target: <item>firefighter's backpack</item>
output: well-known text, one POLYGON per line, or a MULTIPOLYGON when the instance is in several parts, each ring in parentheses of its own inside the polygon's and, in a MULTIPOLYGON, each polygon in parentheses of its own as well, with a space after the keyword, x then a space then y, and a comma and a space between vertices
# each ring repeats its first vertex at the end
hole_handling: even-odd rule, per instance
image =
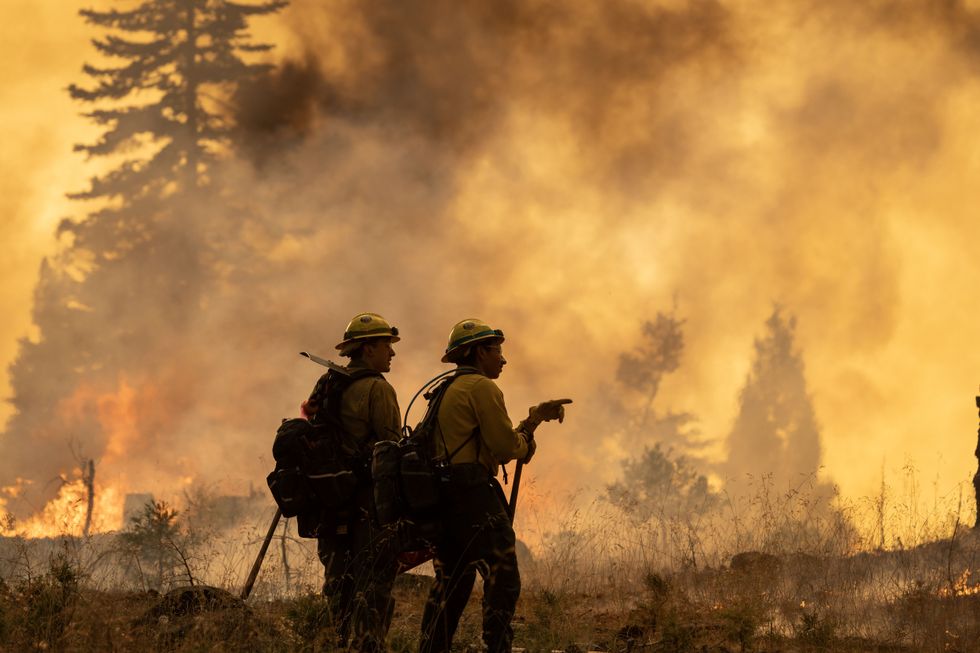
POLYGON ((381 525, 386 526, 403 520, 412 523, 416 537, 431 541, 437 537, 443 515, 444 486, 449 474, 449 460, 437 460, 433 458, 433 445, 439 429, 437 415, 446 390, 461 374, 457 372, 425 395, 429 401, 425 415, 414 429, 404 428, 405 436, 397 442, 381 440, 375 444, 372 459, 372 475, 377 516, 381 525))
POLYGON ((359 482, 367 477, 367 457, 344 431, 339 415, 341 395, 353 381, 368 376, 381 376, 373 370, 359 370, 345 374, 332 369, 318 381, 310 401, 319 404, 312 408, 315 412, 311 419, 297 418, 283 420, 277 431, 272 450, 276 465, 266 479, 274 499, 285 517, 298 517, 300 522, 310 524, 311 528, 300 528, 300 535, 315 537, 315 523, 319 522, 322 514, 341 512, 351 504, 359 482))

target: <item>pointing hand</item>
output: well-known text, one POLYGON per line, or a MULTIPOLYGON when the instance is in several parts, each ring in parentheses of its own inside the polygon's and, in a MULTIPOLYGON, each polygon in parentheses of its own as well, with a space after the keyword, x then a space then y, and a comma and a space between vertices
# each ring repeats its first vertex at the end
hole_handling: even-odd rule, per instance
POLYGON ((558 420, 561 424, 564 418, 564 405, 572 403, 572 399, 564 398, 566 399, 555 399, 543 402, 533 407, 529 411, 529 418, 535 422, 558 420))

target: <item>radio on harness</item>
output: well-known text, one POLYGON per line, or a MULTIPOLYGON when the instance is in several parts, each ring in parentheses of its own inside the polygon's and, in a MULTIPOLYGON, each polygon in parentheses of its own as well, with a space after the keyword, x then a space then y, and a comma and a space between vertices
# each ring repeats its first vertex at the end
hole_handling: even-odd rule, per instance
POLYGON ((376 511, 380 525, 386 526, 402 522, 407 523, 413 542, 409 547, 431 542, 437 538, 441 529, 444 484, 448 481, 451 458, 437 460, 433 458, 434 449, 433 444, 439 428, 437 416, 444 394, 455 380, 469 371, 456 369, 438 376, 427 383, 418 391, 407 409, 402 439, 397 442, 382 441, 375 444, 371 463, 376 511), (407 426, 407 418, 415 399, 440 378, 440 383, 424 395, 429 402, 424 416, 414 429, 407 426))

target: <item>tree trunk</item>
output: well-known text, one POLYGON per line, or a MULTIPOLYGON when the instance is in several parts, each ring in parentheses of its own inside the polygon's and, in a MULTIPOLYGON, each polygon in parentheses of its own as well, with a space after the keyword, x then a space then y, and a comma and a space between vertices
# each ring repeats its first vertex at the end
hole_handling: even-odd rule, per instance
MULTIPOLYGON (((977 513, 974 526, 974 529, 980 529, 980 429, 978 429, 978 440, 977 447, 975 451, 975 455, 978 460, 978 470, 973 479, 973 483, 975 491, 975 498, 977 507, 976 511, 977 513)), ((976 406, 980 412, 980 396, 976 396, 976 406)))
POLYGON ((186 92, 185 99, 186 124, 188 141, 186 145, 186 190, 191 190, 197 187, 198 182, 199 146, 199 117, 197 103, 199 81, 197 71, 197 42, 196 9, 193 3, 188 3, 186 25, 186 60, 183 75, 186 92))
POLYGON ((87 463, 83 472, 83 481, 86 488, 87 496, 87 506, 86 517, 83 530, 83 536, 88 537, 90 530, 94 505, 94 478, 95 472, 94 461, 90 459, 87 463))

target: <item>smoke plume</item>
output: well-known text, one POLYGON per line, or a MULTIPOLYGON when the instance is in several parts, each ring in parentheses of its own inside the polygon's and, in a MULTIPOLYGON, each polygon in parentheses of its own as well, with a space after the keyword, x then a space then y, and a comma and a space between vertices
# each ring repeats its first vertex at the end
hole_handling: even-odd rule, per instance
MULTIPOLYGON (((0 486, 30 478, 35 489, 78 466, 68 442, 97 460, 97 479, 136 491, 168 492, 192 482, 221 481, 232 489, 260 483, 271 466, 269 442, 280 417, 292 415, 320 372, 295 354, 302 349, 329 355, 350 316, 365 309, 383 314, 404 333, 390 376, 404 407, 418 385, 443 369, 438 360, 453 322, 476 316, 507 332, 507 366, 500 380, 515 422, 530 404, 555 396, 575 397, 565 425, 543 427, 532 476, 557 496, 589 479, 598 485, 617 476, 615 461, 654 443, 614 439, 604 419, 619 357, 640 342, 644 323, 672 305, 684 321, 685 357, 656 393, 660 410, 696 415, 719 460, 726 456, 725 435, 753 422, 742 389, 751 373, 752 348, 776 302, 797 319, 795 336, 824 442, 806 442, 793 465, 824 472, 850 492, 866 491, 875 483, 847 461, 904 451, 930 465, 934 454, 920 445, 926 434, 956 434, 956 451, 972 451, 976 316, 956 307, 975 303, 978 263, 970 248, 975 173, 978 14, 962 2, 632 2, 316 2, 296 0, 275 27, 289 37, 275 71, 227 99, 238 128, 234 150, 209 172, 215 190, 192 198, 147 252, 89 278, 51 258, 36 289, 35 322, 44 326, 13 367, 15 417, 3 437, 0 486), (74 344, 95 342, 100 360, 73 360, 74 344)), ((953 483, 966 477, 968 462, 960 453, 935 468, 953 483)), ((57 488, 31 496, 35 508, 57 488)))

